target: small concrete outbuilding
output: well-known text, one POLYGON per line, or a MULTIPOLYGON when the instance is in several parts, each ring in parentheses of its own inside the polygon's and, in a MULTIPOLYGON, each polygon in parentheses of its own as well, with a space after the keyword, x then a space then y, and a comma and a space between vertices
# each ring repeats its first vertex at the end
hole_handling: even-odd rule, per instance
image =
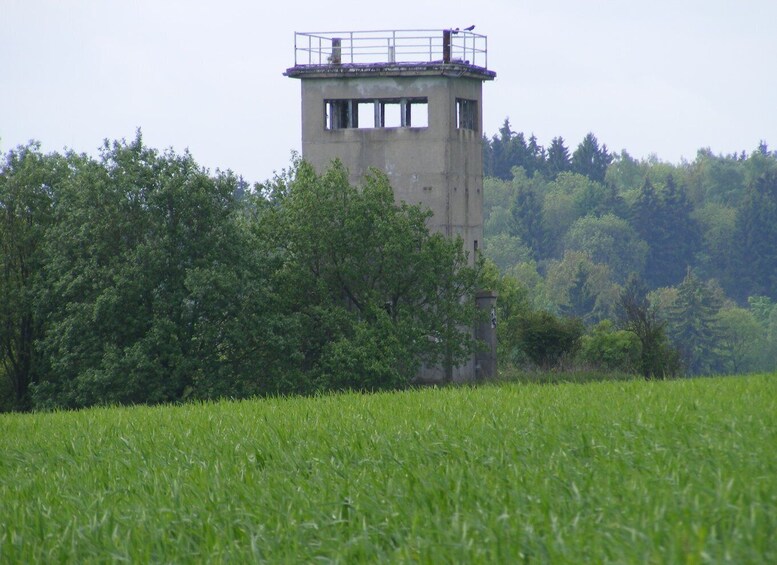
MULTIPOLYGON (((487 38, 470 30, 405 30, 350 32, 295 33, 295 63, 284 75, 301 80, 302 100, 302 157, 321 172, 337 157, 349 169, 352 183, 358 184, 371 167, 376 167, 388 175, 397 200, 428 207, 433 213, 429 228, 452 237, 460 236, 473 262, 483 238, 482 82, 495 79, 495 72, 487 69, 487 38)), ((418 378, 423 381, 470 380, 495 375, 495 319, 492 314, 496 298, 492 292, 480 292, 476 298, 479 306, 490 313, 486 320, 472 330, 487 347, 461 367, 427 367, 418 378)))

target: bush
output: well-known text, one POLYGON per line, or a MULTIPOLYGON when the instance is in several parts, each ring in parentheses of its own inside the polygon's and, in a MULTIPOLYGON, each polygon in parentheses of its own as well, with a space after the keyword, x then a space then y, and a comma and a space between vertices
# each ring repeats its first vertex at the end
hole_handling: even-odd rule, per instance
POLYGON ((587 364, 601 369, 630 372, 639 370, 642 351, 641 343, 637 335, 629 331, 616 329, 611 321, 605 320, 596 325, 591 332, 582 338, 579 356, 580 360, 587 364))
POLYGON ((522 317, 518 333, 518 346, 532 362, 541 368, 546 369, 555 366, 565 357, 574 355, 579 348, 581 337, 584 332, 584 324, 577 318, 559 318, 546 311, 529 312, 522 317))

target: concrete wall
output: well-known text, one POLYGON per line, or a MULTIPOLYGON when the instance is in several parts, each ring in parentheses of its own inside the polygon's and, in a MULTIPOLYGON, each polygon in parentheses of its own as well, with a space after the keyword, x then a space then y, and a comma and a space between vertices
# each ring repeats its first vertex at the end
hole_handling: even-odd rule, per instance
MULTIPOLYGON (((482 248, 483 227, 482 132, 482 82, 494 76, 447 76, 440 72, 428 72, 415 76, 392 76, 388 73, 376 73, 372 67, 368 72, 358 72, 353 76, 327 76, 326 69, 313 79, 301 76, 302 102, 302 154, 320 173, 338 157, 349 170, 352 183, 358 185, 373 166, 387 174, 397 200, 424 206, 434 212, 428 227, 449 236, 461 236, 472 264, 476 248, 482 248), (428 127, 358 128, 326 129, 326 100, 369 99, 426 98, 428 102, 428 127), (475 129, 457 128, 457 99, 475 100, 477 105, 475 129)), ((495 369, 495 333, 486 325, 481 324, 471 332, 487 344, 488 351, 479 353, 466 363, 452 369, 451 380, 461 381, 490 376, 495 369)), ((442 382, 448 378, 443 367, 423 367, 417 379, 427 382, 442 382)), ((493 300, 478 296, 478 307, 490 309, 493 300)))
POLYGON ((357 184, 372 166, 388 174, 396 199, 428 207, 433 213, 429 228, 450 236, 461 235, 472 260, 476 240, 482 246, 482 98, 482 81, 478 79, 437 76, 393 77, 319 78, 302 80, 302 156, 321 172, 336 158, 340 158, 349 170, 353 184, 357 184), (426 98, 428 102, 428 127, 416 127, 325 129, 325 99, 371 99, 400 98, 426 98), (460 129, 456 127, 456 98, 477 100, 477 129, 460 129))

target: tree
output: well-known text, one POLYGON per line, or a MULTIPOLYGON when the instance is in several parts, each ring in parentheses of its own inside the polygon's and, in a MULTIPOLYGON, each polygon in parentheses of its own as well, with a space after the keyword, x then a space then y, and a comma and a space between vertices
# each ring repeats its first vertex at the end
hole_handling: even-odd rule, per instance
POLYGON ((498 299, 496 304, 498 324, 496 328, 497 336, 497 357, 499 365, 521 365, 526 361, 526 357, 519 345, 519 338, 524 318, 532 309, 528 299, 529 291, 517 278, 509 274, 500 274, 499 270, 493 262, 487 260, 484 269, 484 283, 486 287, 496 290, 498 294, 498 299))
POLYGON ((265 287, 268 266, 256 256, 246 228, 239 225, 248 215, 236 195, 240 180, 226 173, 211 178, 189 155, 161 154, 145 146, 139 133, 132 142, 105 143, 99 161, 84 157, 72 157, 70 165, 74 173, 61 187, 56 216, 46 245, 47 269, 41 304, 48 324, 39 344, 46 362, 33 396, 38 407, 62 406, 77 407, 100 403, 153 403, 175 401, 191 396, 245 395, 263 391, 258 379, 278 375, 276 363, 284 363, 286 348, 273 329, 282 324, 267 314, 265 287), (256 377, 256 366, 262 366, 261 376, 256 377))
POLYGON ((628 222, 611 214, 607 214, 600 217, 588 216, 578 219, 570 228, 565 238, 568 250, 586 252, 593 262, 605 264, 610 267, 614 280, 622 283, 632 273, 641 273, 648 250, 647 244, 639 238, 628 222))
POLYGON ((597 138, 592 133, 588 133, 572 155, 571 166, 572 171, 583 175, 596 182, 604 183, 607 169, 613 158, 607 150, 606 145, 599 146, 597 138))
POLYGON ((639 362, 639 371, 646 379, 655 378, 664 378, 675 375, 679 370, 679 357, 677 351, 670 346, 665 331, 666 323, 660 319, 656 310, 651 304, 647 297, 647 289, 643 282, 636 276, 631 276, 621 292, 619 303, 619 325, 621 329, 631 332, 638 337, 641 347, 641 352, 639 362))
POLYGON ((735 267, 738 253, 738 243, 735 239, 737 210, 721 204, 709 203, 693 211, 693 215, 700 227, 701 239, 700 248, 695 260, 700 273, 707 279, 715 279, 719 281, 730 295, 739 297, 740 276, 735 267))
POLYGON ((425 223, 431 213, 395 200, 386 175, 374 170, 359 189, 349 184, 347 171, 338 160, 326 172, 319 176, 307 162, 298 163, 288 184, 274 187, 271 214, 266 218, 265 233, 270 245, 279 250, 282 264, 272 285, 284 298, 284 315, 299 319, 299 365, 322 387, 369 389, 388 388, 405 385, 414 377, 421 364, 443 364, 449 372, 472 352, 474 344, 469 331, 474 318, 474 291, 477 285, 477 271, 468 265, 461 241, 430 233, 425 223))
POLYGON ((517 237, 532 250, 535 259, 543 258, 545 239, 542 212, 542 207, 540 199, 533 188, 528 184, 522 184, 518 186, 516 197, 511 209, 512 219, 510 235, 517 237))
POLYGON ((552 139, 551 144, 547 152, 547 168, 548 174, 551 179, 555 179, 559 174, 571 171, 571 161, 568 149, 565 147, 563 138, 559 136, 552 139))
POLYGON ((515 237, 504 234, 498 234, 487 239, 486 244, 483 251, 486 256, 494 262, 499 269, 503 272, 515 265, 522 262, 530 261, 532 256, 531 250, 522 243, 520 239, 515 237))
POLYGON ((603 320, 593 328, 591 332, 583 336, 579 356, 582 361, 600 369, 630 372, 639 370, 642 351, 640 341, 635 333, 625 330, 617 330, 610 320, 603 320))
POLYGON ((669 313, 669 332, 672 341, 679 351, 687 371, 692 374, 710 374, 716 366, 716 349, 719 337, 717 322, 717 315, 723 303, 718 292, 710 284, 700 281, 689 268, 684 280, 678 287, 677 299, 669 313))
POLYGON ((30 408, 29 388, 37 379, 37 365, 34 343, 41 337, 42 321, 36 310, 35 299, 46 262, 43 249, 52 218, 56 187, 67 171, 64 161, 59 155, 43 155, 37 142, 8 152, 0 168, 0 367, 10 381, 13 391, 14 408, 21 410, 30 408))
POLYGON ((728 373, 735 374, 757 370, 761 368, 760 363, 763 351, 767 348, 765 328, 758 321, 755 315, 748 310, 736 307, 722 308, 717 314, 717 329, 719 333, 718 354, 721 359, 721 368, 728 373))
POLYGON ((532 134, 527 142, 525 135, 521 132, 513 132, 508 118, 506 118, 497 135, 493 136, 490 141, 484 138, 484 172, 486 176, 493 176, 503 180, 511 180, 513 168, 522 167, 530 178, 537 173, 544 173, 546 166, 546 153, 544 149, 538 142, 537 138, 532 134))
POLYGON ((614 286, 610 276, 610 269, 606 264, 595 263, 587 253, 578 251, 566 250, 561 261, 554 261, 550 263, 546 277, 547 293, 562 315, 580 319, 588 324, 600 320, 606 316, 610 310, 614 286))
POLYGON ((645 279, 650 286, 658 287, 676 284, 682 279, 687 268, 694 262, 696 253, 700 246, 701 234, 698 224, 692 213, 692 207, 686 196, 685 191, 674 182, 673 176, 669 173, 662 191, 656 192, 647 178, 632 209, 632 220, 649 246, 645 270, 645 279))
POLYGON ((584 330, 583 322, 574 318, 558 318, 546 311, 527 312, 522 318, 519 327, 517 344, 521 351, 537 366, 546 370, 555 367, 567 357, 572 357, 578 351, 584 330))
POLYGON ((738 275, 738 286, 734 289, 737 299, 744 301, 748 295, 765 295, 773 299, 777 298, 777 172, 769 172, 756 180, 748 186, 743 200, 737 211, 734 239, 737 243, 734 261, 736 271, 738 275))

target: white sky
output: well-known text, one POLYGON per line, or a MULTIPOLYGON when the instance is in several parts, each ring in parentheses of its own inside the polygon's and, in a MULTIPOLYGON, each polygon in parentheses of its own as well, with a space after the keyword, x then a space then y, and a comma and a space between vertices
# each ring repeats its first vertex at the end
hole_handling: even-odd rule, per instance
POLYGON ((716 153, 752 151, 763 138, 777 149, 777 0, 549 0, 437 1, 300 0, 296 2, 229 0, 0 0, 0 152, 32 139, 41 141, 46 152, 69 148, 95 154, 103 139, 133 138, 139 126, 147 144, 157 148, 189 149, 199 163, 211 169, 231 169, 251 181, 261 181, 288 165, 291 151, 300 149, 300 82, 281 75, 293 62, 293 31, 397 29, 439 29, 477 24, 476 31, 488 36, 489 67, 497 72, 497 79, 484 85, 484 128, 491 136, 508 115, 515 131, 533 132, 545 147, 560 134, 572 151, 590 130, 613 151, 625 149, 637 158, 655 154, 664 161, 693 160, 698 148, 709 147, 716 153))

